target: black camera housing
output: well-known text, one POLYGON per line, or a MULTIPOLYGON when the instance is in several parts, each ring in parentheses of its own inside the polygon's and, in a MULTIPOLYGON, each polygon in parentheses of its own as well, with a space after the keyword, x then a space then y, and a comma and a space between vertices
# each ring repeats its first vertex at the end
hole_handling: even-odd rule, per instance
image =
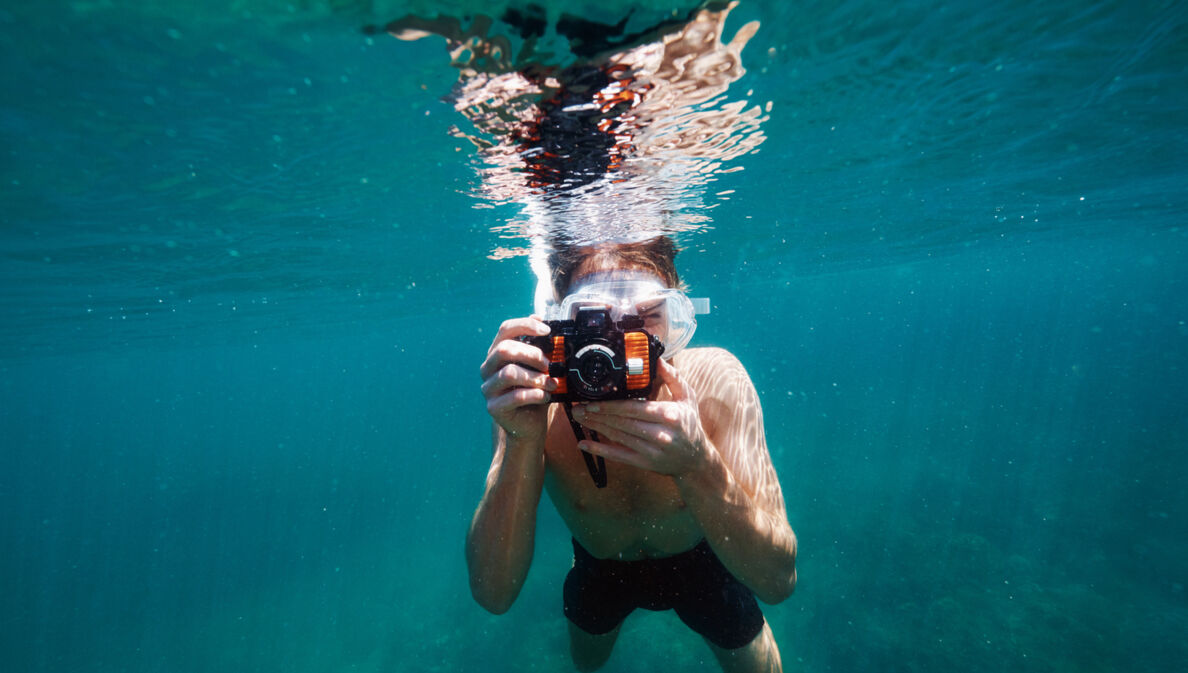
POLYGON ((627 315, 617 322, 613 321, 607 309, 594 307, 581 307, 573 320, 546 320, 551 330, 550 335, 522 337, 522 341, 540 348, 550 361, 548 373, 558 384, 551 397, 554 402, 590 401, 644 398, 650 393, 658 371, 657 363, 665 347, 660 340, 643 329, 644 321, 640 316, 627 315))

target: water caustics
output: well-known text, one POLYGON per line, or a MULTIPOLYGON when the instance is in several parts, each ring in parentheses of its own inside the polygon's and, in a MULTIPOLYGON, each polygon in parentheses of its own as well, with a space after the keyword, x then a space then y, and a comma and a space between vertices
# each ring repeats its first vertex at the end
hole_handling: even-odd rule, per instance
POLYGON ((765 140, 762 128, 772 105, 751 105, 746 97, 731 99, 726 90, 745 73, 740 54, 759 27, 757 20, 745 24, 726 42, 723 26, 736 3, 708 2, 680 16, 628 33, 628 16, 613 26, 565 14, 552 22, 540 6, 509 10, 497 21, 481 15, 465 26, 457 18, 407 16, 389 23, 383 30, 404 41, 436 35, 445 38, 452 62, 461 72, 449 100, 473 128, 452 132, 473 142, 480 157, 479 208, 518 207, 518 213, 494 226, 510 243, 491 252, 493 259, 527 254, 558 243, 577 245, 635 241, 704 229, 709 223, 708 185, 720 175, 743 169, 736 159, 755 151, 765 140), (550 50, 564 39, 569 53, 559 58, 550 50), (508 29, 509 34, 490 34, 495 26, 508 29))

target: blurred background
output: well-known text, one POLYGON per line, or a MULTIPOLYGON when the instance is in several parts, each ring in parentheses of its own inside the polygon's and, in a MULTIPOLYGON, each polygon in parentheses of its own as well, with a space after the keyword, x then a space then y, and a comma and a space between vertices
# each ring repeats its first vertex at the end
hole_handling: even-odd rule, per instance
MULTIPOLYGON (((490 259, 515 209, 479 207, 474 150, 449 132, 464 120, 443 100, 457 78, 440 39, 404 43, 362 30, 408 14, 497 14, 504 5, 350 0, 165 2, 51 0, 0 7, 0 510, 0 656, 9 671, 239 671, 570 670, 559 588, 570 563, 568 535, 550 503, 542 503, 535 565, 520 600, 506 616, 490 617, 469 599, 461 544, 489 462, 489 426, 475 373, 500 320, 529 312, 535 281, 524 258, 490 259)), ((1188 242, 1184 120, 1188 101, 1188 9, 1180 2, 960 2, 743 3, 731 14, 727 33, 754 19, 762 26, 742 55, 748 73, 730 89, 772 106, 764 145, 711 188, 727 192, 708 229, 682 236, 678 265, 693 294, 713 300, 692 344, 728 347, 747 366, 763 399, 770 445, 800 544, 800 585, 791 600, 765 609, 790 671, 1175 671, 1188 658, 1185 571, 1188 242)), ((633 614, 607 670, 717 670, 707 648, 670 613, 633 614)), ((659 2, 548 6, 610 22, 667 16, 659 2)))

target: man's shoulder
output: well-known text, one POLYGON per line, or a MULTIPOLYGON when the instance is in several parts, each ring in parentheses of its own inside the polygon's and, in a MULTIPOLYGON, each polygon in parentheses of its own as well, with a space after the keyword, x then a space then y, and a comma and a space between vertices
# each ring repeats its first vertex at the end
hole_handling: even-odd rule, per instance
POLYGON ((750 377, 740 360, 728 350, 717 347, 687 348, 676 356, 673 363, 677 370, 703 394, 732 399, 740 394, 740 383, 744 389, 751 384, 750 377))
POLYGON ((678 369, 710 367, 727 371, 740 371, 745 372, 743 365, 733 353, 721 347, 698 347, 685 349, 674 358, 674 364, 678 369))
POLYGON ((675 359, 682 360, 674 363, 681 375, 696 392, 703 427, 715 441, 723 440, 722 446, 735 446, 734 442, 725 441, 728 437, 721 434, 745 418, 762 418, 754 384, 741 362, 734 354, 723 348, 710 347, 691 349, 679 353, 675 359))

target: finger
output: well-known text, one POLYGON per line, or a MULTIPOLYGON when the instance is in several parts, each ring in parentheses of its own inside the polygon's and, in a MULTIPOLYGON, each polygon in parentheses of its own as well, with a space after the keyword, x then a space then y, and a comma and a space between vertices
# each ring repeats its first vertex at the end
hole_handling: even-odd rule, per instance
POLYGON ((592 454, 616 462, 631 465, 643 469, 650 469, 651 462, 637 452, 625 447, 614 446, 605 443, 586 440, 579 443, 579 448, 592 454))
POLYGON ((508 364, 493 375, 484 380, 480 388, 483 395, 489 399, 497 396, 513 388, 538 388, 551 392, 555 389, 556 385, 552 378, 543 373, 514 364, 508 364))
POLYGON ((662 452, 658 444, 661 434, 666 438, 665 445, 671 441, 671 435, 665 431, 640 427, 634 427, 629 429, 608 423, 601 419, 588 419, 582 422, 583 426, 598 433, 603 438, 624 446, 646 456, 655 456, 662 452))
POLYGON ((676 422, 679 418, 679 408, 672 402, 626 400, 591 403, 584 405, 583 412, 590 414, 597 414, 637 419, 661 424, 676 422))
POLYGON ((492 343, 491 350, 502 341, 523 336, 541 336, 549 334, 551 328, 536 316, 523 317, 505 320, 498 329, 492 343))
POLYGON ((601 432, 618 431, 651 442, 666 443, 671 440, 671 431, 664 423, 655 421, 660 420, 660 416, 649 416, 644 418, 608 413, 595 413, 582 406, 576 406, 573 411, 575 419, 594 430, 601 432))
POLYGON ((489 400, 487 406, 489 414, 496 417, 522 407, 536 405, 545 404, 550 401, 550 396, 546 391, 534 388, 516 388, 489 400))
POLYGON ((691 395, 691 391, 689 390, 680 374, 675 367, 665 360, 661 359, 659 361, 658 372, 663 382, 668 388, 674 400, 681 400, 688 399, 691 395))
POLYGON ((542 372, 548 372, 549 362, 539 347, 512 339, 506 339, 494 345, 480 367, 480 379, 488 379, 505 366, 514 363, 542 372))

